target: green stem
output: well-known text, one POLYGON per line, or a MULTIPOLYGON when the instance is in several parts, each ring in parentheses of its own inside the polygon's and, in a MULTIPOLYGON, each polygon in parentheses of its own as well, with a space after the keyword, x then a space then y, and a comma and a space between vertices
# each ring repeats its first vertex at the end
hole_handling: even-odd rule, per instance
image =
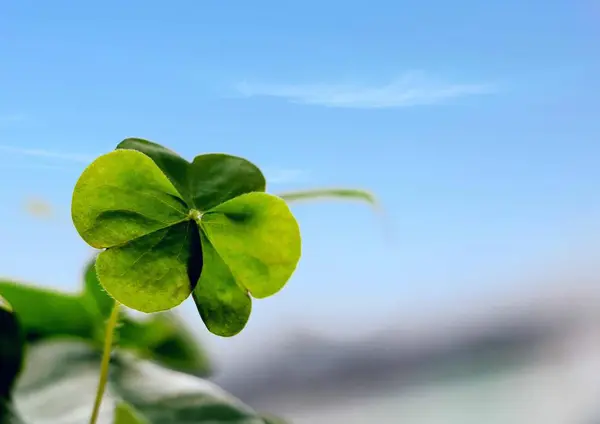
POLYGON ((116 300, 106 325, 102 360, 99 381, 97 389, 93 412, 90 420, 90 424, 96 424, 108 377, 108 373, 114 332, 116 325, 118 321, 120 305, 116 300))

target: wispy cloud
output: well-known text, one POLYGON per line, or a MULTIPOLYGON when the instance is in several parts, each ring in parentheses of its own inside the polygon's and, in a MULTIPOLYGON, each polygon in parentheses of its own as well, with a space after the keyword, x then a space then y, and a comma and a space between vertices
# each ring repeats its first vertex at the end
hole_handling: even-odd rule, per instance
POLYGON ((247 97, 270 97, 281 98, 293 103, 331 107, 372 109, 393 108, 437 104, 453 98, 476 95, 490 94, 496 91, 491 84, 477 83, 448 83, 427 76, 419 72, 411 72, 382 85, 330 84, 270 84, 242 82, 233 87, 240 95, 247 97))
POLYGON ((2 164, 1 167, 4 170, 30 170, 35 171, 39 170, 46 171, 53 171, 70 172, 77 168, 67 165, 57 165, 35 164, 14 164, 10 163, 8 164, 2 164))
POLYGON ((48 158, 81 163, 90 163, 94 158, 94 156, 89 155, 59 152, 45 149, 25 148, 16 147, 5 145, 0 145, 0 151, 21 155, 35 157, 48 158))
MULTIPOLYGON (((14 154, 24 156, 53 159, 63 162, 71 162, 88 164, 95 159, 98 155, 91 155, 61 152, 51 150, 32 148, 22 148, 5 145, 0 145, 0 151, 14 154)), ((267 180, 270 184, 286 184, 291 183, 304 182, 308 180, 308 171, 299 169, 290 169, 274 167, 265 167, 263 170, 266 176, 267 180)), ((36 169, 59 170, 67 170, 64 165, 30 164, 8 164, 2 166, 14 169, 36 169)))

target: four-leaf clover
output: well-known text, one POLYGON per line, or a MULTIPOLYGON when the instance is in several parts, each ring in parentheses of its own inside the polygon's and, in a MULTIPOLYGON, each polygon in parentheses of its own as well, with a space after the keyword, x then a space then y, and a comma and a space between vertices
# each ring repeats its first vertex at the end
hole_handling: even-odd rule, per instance
POLYGON ((301 241, 299 227, 286 202, 277 196, 265 193, 266 181, 260 169, 245 159, 224 154, 206 154, 198 156, 190 163, 172 151, 150 141, 130 138, 120 143, 115 151, 99 157, 84 170, 74 189, 71 214, 75 226, 81 237, 92 247, 103 250, 97 258, 96 269, 100 283, 111 296, 127 307, 148 313, 170 309, 181 304, 191 293, 206 327, 213 333, 222 336, 232 336, 243 330, 251 311, 251 297, 264 298, 277 293, 292 275, 301 256, 301 241))

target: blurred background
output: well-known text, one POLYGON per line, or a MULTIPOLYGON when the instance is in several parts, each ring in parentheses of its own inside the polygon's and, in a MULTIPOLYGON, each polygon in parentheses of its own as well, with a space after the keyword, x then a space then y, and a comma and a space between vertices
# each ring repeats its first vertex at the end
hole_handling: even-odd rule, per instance
POLYGON ((600 237, 600 76, 599 35, 600 4, 594 1, 375 1, 281 2, 107 1, 100 2, 3 0, 0 4, 0 169, 2 204, 0 215, 0 275, 66 291, 79 290, 84 265, 92 253, 71 226, 69 207, 73 186, 86 164, 128 136, 143 137, 165 145, 189 159, 202 152, 225 152, 246 157, 265 170, 270 192, 345 185, 374 191, 384 210, 383 217, 364 205, 344 202, 304 202, 292 206, 303 230, 303 257, 294 277, 276 297, 256 302, 248 328, 235 338, 223 339, 207 334, 191 300, 178 308, 216 364, 213 380, 254 407, 275 412, 298 424, 428 423, 495 423, 600 424, 600 237))

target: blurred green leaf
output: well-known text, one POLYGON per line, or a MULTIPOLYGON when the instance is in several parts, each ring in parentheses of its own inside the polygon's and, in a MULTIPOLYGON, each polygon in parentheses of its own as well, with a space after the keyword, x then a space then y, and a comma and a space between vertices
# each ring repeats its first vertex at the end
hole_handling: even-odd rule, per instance
MULTIPOLYGON (((193 376, 163 368, 152 362, 141 361, 117 350, 114 355, 106 394, 100 410, 98 424, 115 424, 115 417, 119 418, 118 424, 139 424, 145 421, 149 424, 260 424, 273 423, 260 417, 255 411, 210 382, 193 376)), ((50 424, 80 424, 88 421, 95 392, 100 356, 84 344, 72 342, 48 342, 36 344, 27 354, 27 366, 15 389, 15 407, 26 422, 50 424)))
POLYGON ((14 310, 10 304, 0 295, 0 424, 23 424, 13 408, 11 391, 22 366, 24 350, 24 337, 14 310))
POLYGON ((0 399, 8 399, 15 380, 21 369, 24 347, 24 338, 15 312, 9 303, 0 295, 0 399))
POLYGON ((134 410, 134 408, 124 402, 121 402, 116 405, 115 412, 114 424, 149 424, 147 420, 140 416, 138 412, 134 410))
POLYGON ((331 199, 334 200, 353 200, 364 201, 376 207, 377 203, 375 196, 371 193, 367 191, 358 189, 336 188, 330 189, 311 189, 279 193, 278 196, 288 202, 293 202, 309 200, 331 199))
MULTIPOLYGON (((143 319, 135 319, 124 313, 120 316, 117 340, 118 346, 135 352, 141 357, 156 361, 175 370, 205 376, 210 373, 210 362, 206 353, 201 347, 199 341, 187 328, 186 324, 172 311, 151 314, 143 319)), ((83 299, 87 302, 106 319, 109 315, 115 302, 99 283, 95 270, 95 257, 86 265, 83 299)), ((104 319, 99 323, 101 331, 104 327, 104 319)))
MULTIPOLYGON (((105 321, 115 301, 101 288, 95 273, 95 257, 85 266, 83 292, 79 294, 67 294, 11 281, 0 281, 0 291, 13 306, 19 317, 25 338, 29 342, 37 342, 52 338, 75 338, 88 341, 101 348, 101 337, 104 333, 105 321)), ((196 375, 207 376, 210 372, 210 360, 197 339, 188 329, 187 324, 170 311, 138 319, 122 312, 118 334, 118 346, 133 352, 141 357, 155 361, 176 370, 196 375)))
POLYGON ((25 424, 22 420, 17 414, 11 400, 3 398, 0 398, 0 424, 25 424))
POLYGON ((347 200, 365 202, 372 206, 382 220, 384 235, 391 242, 394 238, 394 231, 390 224, 385 214, 375 196, 369 191, 359 189, 341 188, 331 188, 329 189, 310 189, 280 193, 277 195, 289 203, 308 201, 315 201, 326 200, 343 201, 347 200))
POLYGON ((76 295, 61 293, 57 291, 37 287, 18 282, 4 280, 0 282, 0 292, 12 306, 17 314, 26 338, 29 342, 56 336, 77 337, 93 341, 96 322, 94 316, 86 305, 76 295))
POLYGON ((123 317, 120 322, 118 346, 133 351, 140 357, 155 361, 171 369, 200 376, 208 376, 211 372, 211 365, 208 355, 202 348, 196 337, 188 330, 186 324, 174 312, 169 311, 161 313, 154 314, 144 321, 123 317))

